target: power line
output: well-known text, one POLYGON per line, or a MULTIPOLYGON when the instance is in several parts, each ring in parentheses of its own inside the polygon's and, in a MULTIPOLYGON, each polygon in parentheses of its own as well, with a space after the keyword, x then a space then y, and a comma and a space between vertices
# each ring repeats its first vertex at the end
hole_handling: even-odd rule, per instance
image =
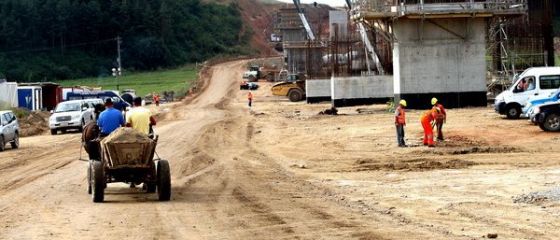
MULTIPOLYGON (((119 37, 115 38, 113 38, 95 41, 79 43, 67 45, 64 46, 64 48, 70 48, 84 46, 113 41, 119 41, 119 37)), ((58 49, 58 47, 51 47, 47 48, 41 48, 31 49, 21 50, 5 51, 1 51, 0 53, 8 54, 15 53, 35 52, 50 51, 48 50, 58 49)))

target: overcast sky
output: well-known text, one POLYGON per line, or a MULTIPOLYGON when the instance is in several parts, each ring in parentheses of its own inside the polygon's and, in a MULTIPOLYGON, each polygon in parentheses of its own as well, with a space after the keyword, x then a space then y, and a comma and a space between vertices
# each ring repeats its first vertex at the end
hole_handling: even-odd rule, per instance
MULTIPOLYGON (((303 3, 307 3, 306 4, 315 2, 325 4, 327 4, 334 7, 345 6, 346 4, 345 0, 300 0, 302 4, 303 3)), ((293 3, 293 0, 278 0, 280 1, 289 3, 293 3)))

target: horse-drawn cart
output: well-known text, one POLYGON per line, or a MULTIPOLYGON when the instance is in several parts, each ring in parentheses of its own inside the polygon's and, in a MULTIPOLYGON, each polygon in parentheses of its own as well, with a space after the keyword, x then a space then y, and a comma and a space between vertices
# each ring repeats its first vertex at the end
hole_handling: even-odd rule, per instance
POLYGON ((88 179, 88 193, 92 194, 93 202, 104 202, 104 193, 107 183, 122 182, 134 185, 144 184, 144 189, 149 193, 157 192, 159 201, 169 201, 171 192, 170 167, 168 161, 160 159, 154 159, 154 155, 157 142, 130 128, 120 128, 99 142, 100 150, 98 147, 99 154, 90 154, 89 166, 87 171, 88 179))

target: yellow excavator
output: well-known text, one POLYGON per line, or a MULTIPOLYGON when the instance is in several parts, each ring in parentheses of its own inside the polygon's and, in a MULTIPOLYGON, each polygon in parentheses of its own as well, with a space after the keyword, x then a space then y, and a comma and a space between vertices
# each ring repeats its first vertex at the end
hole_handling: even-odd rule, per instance
POLYGON ((271 89, 273 95, 280 96, 287 96, 290 101, 294 102, 301 101, 305 99, 305 80, 301 80, 298 75, 294 74, 288 75, 286 80, 275 84, 271 89))

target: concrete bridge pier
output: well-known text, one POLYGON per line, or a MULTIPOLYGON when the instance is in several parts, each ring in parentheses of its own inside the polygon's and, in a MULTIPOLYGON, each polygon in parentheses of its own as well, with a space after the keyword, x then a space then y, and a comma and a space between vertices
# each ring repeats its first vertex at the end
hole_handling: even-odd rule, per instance
POLYGON ((406 99, 410 108, 429 108, 431 97, 436 97, 448 107, 483 106, 487 105, 486 88, 486 22, 485 18, 435 18, 431 19, 399 19, 393 23, 394 44, 393 51, 394 83, 394 95, 396 102, 401 99, 406 99))

